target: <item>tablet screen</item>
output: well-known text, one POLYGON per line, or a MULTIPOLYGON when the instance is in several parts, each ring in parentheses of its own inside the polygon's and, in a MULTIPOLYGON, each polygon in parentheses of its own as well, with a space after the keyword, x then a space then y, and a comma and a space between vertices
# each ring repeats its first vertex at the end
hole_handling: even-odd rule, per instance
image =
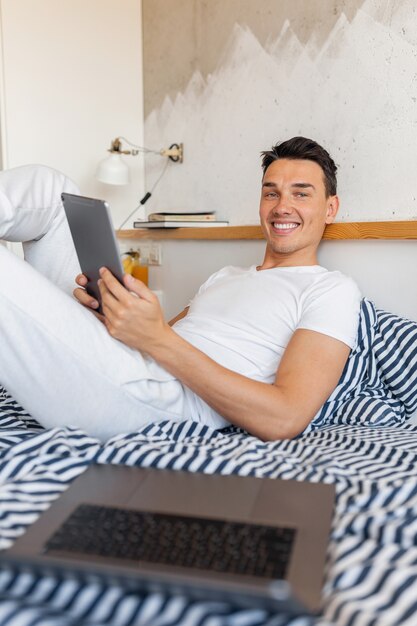
POLYGON ((61 197, 76 251, 82 272, 88 278, 87 291, 101 303, 100 292, 97 283, 99 277, 99 269, 106 266, 122 284, 123 270, 118 245, 108 206, 105 201, 71 194, 63 193, 61 197))

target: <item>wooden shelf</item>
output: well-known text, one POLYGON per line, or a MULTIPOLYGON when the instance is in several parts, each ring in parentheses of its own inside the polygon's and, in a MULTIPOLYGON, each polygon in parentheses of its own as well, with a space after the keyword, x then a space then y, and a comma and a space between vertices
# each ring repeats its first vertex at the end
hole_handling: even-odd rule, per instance
MULTIPOLYGON (((199 227, 167 229, 142 229, 120 230, 116 233, 118 238, 125 239, 170 240, 263 240, 263 235, 259 225, 248 225, 246 226, 211 227, 199 227)), ((360 222, 338 223, 327 226, 323 238, 328 240, 383 239, 417 239, 417 221, 382 221, 380 222, 360 222)))
POLYGON ((259 226, 227 226, 225 227, 190 227, 184 228, 138 229, 117 231, 117 237, 123 238, 162 240, 166 239, 171 240, 181 239, 196 240, 240 240, 244 239, 248 240, 259 239, 263 239, 263 235, 259 226))

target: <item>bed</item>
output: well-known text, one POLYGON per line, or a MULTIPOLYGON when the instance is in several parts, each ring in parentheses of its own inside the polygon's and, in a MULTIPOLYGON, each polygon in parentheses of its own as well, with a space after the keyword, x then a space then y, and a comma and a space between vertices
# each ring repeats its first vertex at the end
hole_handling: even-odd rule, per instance
MULTIPOLYGON (((155 594, 141 595, 103 584, 87 584, 55 577, 36 577, 0 568, 0 624, 10 626, 36 625, 150 625, 311 626, 343 626, 416 625, 417 616, 417 321, 409 320, 376 307, 373 302, 365 299, 362 304, 359 346, 352 352, 340 383, 309 429, 294 440, 264 443, 233 426, 218 432, 188 421, 173 424, 167 421, 145 427, 134 433, 114 437, 104 444, 71 427, 44 430, 3 390, 0 395, 0 550, 9 547, 90 463, 122 464, 210 473, 235 474, 334 483, 337 495, 323 588, 323 610, 319 617, 274 615, 261 610, 244 610, 219 602, 191 602, 184 597, 155 594)), ((414 228, 410 238, 417 238, 414 228)))

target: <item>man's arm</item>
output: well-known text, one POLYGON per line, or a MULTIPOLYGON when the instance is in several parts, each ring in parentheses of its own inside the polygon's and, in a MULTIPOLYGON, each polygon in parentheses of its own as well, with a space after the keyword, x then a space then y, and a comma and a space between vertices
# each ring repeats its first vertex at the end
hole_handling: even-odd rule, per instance
POLYGON ((293 438, 304 430, 335 388, 340 378, 350 350, 346 344, 325 335, 310 330, 297 330, 286 348, 273 384, 255 381, 225 368, 194 347, 172 331, 172 335, 165 335, 164 340, 150 349, 149 354, 161 365, 204 400, 215 410, 232 423, 265 440, 272 440, 293 438))
POLYGON ((164 321, 156 296, 139 281, 126 277, 124 289, 108 271, 103 271, 100 287, 102 293, 106 327, 111 335, 129 346, 145 352, 204 400, 216 411, 232 423, 265 440, 272 440, 292 438, 303 431, 337 385, 350 351, 349 347, 342 342, 314 331, 300 329, 295 332, 285 351, 273 384, 255 381, 223 367, 183 339, 164 321), (128 290, 136 293, 141 297, 135 298, 128 290))

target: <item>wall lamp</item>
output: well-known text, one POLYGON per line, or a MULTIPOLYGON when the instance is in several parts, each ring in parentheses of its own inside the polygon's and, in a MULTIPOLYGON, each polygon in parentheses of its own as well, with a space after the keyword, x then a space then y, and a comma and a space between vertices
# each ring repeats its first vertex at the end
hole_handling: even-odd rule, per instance
POLYGON ((133 144, 124 137, 118 137, 112 141, 109 149, 110 155, 99 163, 96 174, 96 178, 100 181, 108 184, 117 185, 124 185, 128 184, 130 180, 129 169, 127 165, 123 160, 121 155, 127 155, 136 156, 141 153, 150 153, 165 157, 176 163, 183 163, 183 143, 177 143, 171 144, 169 148, 163 149, 157 151, 133 144), (123 149, 122 141, 129 145, 132 149, 123 149))

